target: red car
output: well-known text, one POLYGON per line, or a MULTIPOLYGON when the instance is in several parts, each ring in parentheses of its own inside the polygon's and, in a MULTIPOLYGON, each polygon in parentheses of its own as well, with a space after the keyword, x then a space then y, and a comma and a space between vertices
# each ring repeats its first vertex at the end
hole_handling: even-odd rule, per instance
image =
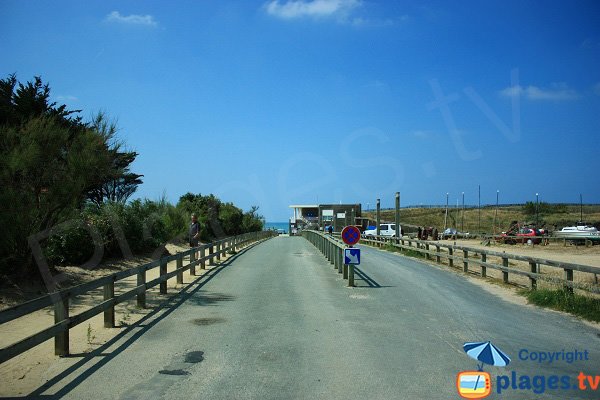
POLYGON ((541 230, 529 228, 520 228, 516 234, 512 233, 502 233, 499 239, 504 243, 511 244, 521 243, 536 244, 540 244, 542 241, 544 232, 541 230))

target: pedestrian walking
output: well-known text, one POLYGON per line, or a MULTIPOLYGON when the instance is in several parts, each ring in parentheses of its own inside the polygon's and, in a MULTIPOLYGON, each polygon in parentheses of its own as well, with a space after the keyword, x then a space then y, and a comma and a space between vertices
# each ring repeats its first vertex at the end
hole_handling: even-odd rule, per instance
POLYGON ((196 214, 192 214, 191 217, 191 223, 189 229, 189 246, 192 247, 196 247, 199 245, 200 233, 200 226, 198 222, 198 219, 196 214))

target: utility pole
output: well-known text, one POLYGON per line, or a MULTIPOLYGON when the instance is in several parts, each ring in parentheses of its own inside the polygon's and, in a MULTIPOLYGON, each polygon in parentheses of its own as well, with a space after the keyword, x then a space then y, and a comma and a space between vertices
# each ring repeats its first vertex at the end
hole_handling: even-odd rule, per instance
POLYGON ((378 237, 380 234, 380 199, 377 199, 376 206, 376 233, 378 237))
POLYGON ((535 227, 538 228, 539 224, 539 193, 536 193, 536 222, 535 227))
POLYGON ((464 234, 464 217, 465 205, 464 196, 464 192, 462 192, 462 211, 461 226, 461 230, 464 234))
POLYGON ((400 238, 400 230, 401 232, 400 225, 400 193, 396 191, 395 198, 395 222, 396 232, 395 236, 400 238))
POLYGON ((482 233, 481 228, 481 196, 480 185, 478 185, 478 233, 480 234, 482 233))
POLYGON ((495 235, 496 232, 496 226, 498 210, 499 198, 499 190, 497 190, 497 194, 496 205, 495 213, 493 227, 493 231, 495 235))
POLYGON ((448 208, 448 199, 449 193, 446 193, 446 206, 445 213, 444 226, 444 230, 446 230, 447 226, 448 208))

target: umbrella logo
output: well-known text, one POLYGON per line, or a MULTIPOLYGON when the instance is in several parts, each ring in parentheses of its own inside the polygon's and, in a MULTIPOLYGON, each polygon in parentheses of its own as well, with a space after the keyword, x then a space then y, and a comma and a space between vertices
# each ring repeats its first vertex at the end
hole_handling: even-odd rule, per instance
POLYGON ((463 371, 458 374, 456 382, 458 392, 461 397, 469 399, 479 399, 487 397, 491 392, 491 378, 489 373, 483 371, 483 365, 486 364, 496 366, 507 366, 510 362, 510 358, 503 352, 489 341, 485 342, 468 342, 463 345, 464 351, 472 358, 478 361, 477 367, 478 371, 463 371))

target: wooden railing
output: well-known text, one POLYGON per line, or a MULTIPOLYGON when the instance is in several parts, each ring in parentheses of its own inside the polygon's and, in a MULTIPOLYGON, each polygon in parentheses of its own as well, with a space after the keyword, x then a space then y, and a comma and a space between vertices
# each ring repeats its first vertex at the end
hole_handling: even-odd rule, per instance
POLYGON ((438 242, 425 241, 403 237, 363 236, 360 241, 361 243, 381 247, 388 245, 404 250, 411 250, 419 253, 429 260, 434 260, 440 264, 444 258, 450 267, 454 267, 455 262, 462 263, 463 271, 468 273, 472 267, 479 266, 481 276, 486 277, 487 268, 501 271, 504 284, 509 282, 509 273, 527 277, 531 288, 536 289, 538 280, 549 282, 562 285, 567 291, 572 292, 574 288, 596 293, 600 293, 597 277, 600 272, 600 267, 578 264, 494 251, 438 242), (594 282, 588 283, 573 282, 573 270, 594 275, 594 282), (563 270, 564 278, 559 278, 540 273, 542 265, 549 267, 563 270), (524 262, 529 265, 528 271, 509 267, 509 260, 524 262), (502 260, 502 265, 489 262, 487 257, 495 257, 502 260))
POLYGON ((269 238, 277 234, 271 231, 249 233, 223 239, 156 260, 138 267, 116 273, 70 288, 54 292, 36 299, 0 311, 0 325, 48 307, 54 307, 54 325, 10 345, 0 349, 0 364, 54 337, 55 341, 55 354, 62 356, 69 354, 69 330, 100 313, 104 313, 104 327, 111 328, 115 326, 115 305, 136 297, 137 305, 143 309, 146 305, 146 291, 155 286, 160 285, 160 294, 167 294, 167 281, 175 277, 177 284, 183 284, 183 272, 190 270, 191 276, 196 274, 196 265, 205 270, 207 263, 213 264, 229 251, 235 251, 251 243, 269 238), (69 302, 76 296, 87 294, 97 288, 103 288, 103 301, 87 310, 75 315, 69 314, 69 302), (115 283, 133 275, 137 276, 137 285, 132 289, 115 296, 115 283), (159 267, 159 277, 148 282, 146 280, 146 272, 159 267), (176 260, 176 269, 167 273, 167 263, 176 260), (186 256, 189 263, 184 265, 186 256))
POLYGON ((334 267, 338 272, 342 274, 343 278, 348 280, 348 286, 354 286, 354 265, 350 265, 344 264, 344 249, 348 247, 339 239, 339 235, 335 236, 311 230, 302 230, 300 234, 321 251, 327 259, 334 267))

